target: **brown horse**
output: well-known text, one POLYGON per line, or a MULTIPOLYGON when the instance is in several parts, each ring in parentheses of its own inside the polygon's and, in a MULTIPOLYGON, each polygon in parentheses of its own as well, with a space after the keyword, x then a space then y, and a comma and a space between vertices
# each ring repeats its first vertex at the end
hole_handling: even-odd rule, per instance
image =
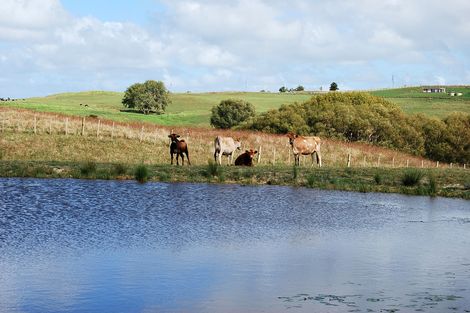
POLYGON ((191 165, 190 158, 189 160, 188 146, 184 139, 179 140, 179 135, 173 133, 168 136, 171 140, 170 149, 171 160, 171 164, 173 164, 174 154, 176 154, 176 164, 179 165, 178 158, 180 155, 182 160, 182 165, 184 165, 184 155, 185 153, 188 161, 188 165, 191 165))

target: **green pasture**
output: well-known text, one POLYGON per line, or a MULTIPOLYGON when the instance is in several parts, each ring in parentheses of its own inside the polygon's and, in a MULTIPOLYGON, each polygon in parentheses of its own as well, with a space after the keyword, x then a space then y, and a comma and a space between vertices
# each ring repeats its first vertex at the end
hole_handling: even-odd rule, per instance
POLYGON ((422 113, 431 116, 443 118, 453 112, 463 112, 470 113, 470 86, 446 86, 446 93, 426 93, 422 92, 423 87, 414 87, 391 89, 370 92, 374 95, 383 97, 396 104, 406 113, 413 114, 422 113), (462 93, 462 96, 450 96, 449 92, 462 93))
POLYGON ((134 112, 126 112, 121 102, 124 93, 116 92, 92 91, 88 92, 65 93, 43 97, 4 102, 0 102, 0 106, 4 106, 37 110, 43 112, 49 112, 80 116, 96 115, 102 118, 124 122, 135 122, 144 121, 162 125, 189 126, 208 126, 212 107, 219 104, 221 100, 232 98, 242 99, 254 104, 258 113, 287 104, 295 102, 302 102, 310 98, 310 94, 288 94, 245 92, 190 93, 175 93, 171 94, 172 103, 163 115, 146 115, 134 112))
MULTIPOLYGON (((143 121, 163 125, 188 126, 209 126, 210 109, 224 99, 233 98, 242 99, 252 103, 255 107, 258 113, 277 108, 284 104, 289 104, 295 102, 302 102, 310 98, 313 94, 305 93, 289 93, 233 92, 193 93, 171 93, 172 104, 167 109, 166 113, 161 115, 145 115, 134 112, 126 112, 121 103, 123 92, 90 91, 88 92, 64 93, 42 97, 30 98, 22 100, 0 102, 0 106, 31 109, 43 112, 59 113, 68 115, 83 116, 95 115, 101 118, 124 122, 136 122, 143 121)), ((470 113, 470 87, 457 87, 447 86, 447 92, 462 92, 464 96, 452 97, 447 94, 439 94, 423 93, 421 87, 390 89, 371 92, 372 94, 383 97, 395 103, 402 108, 408 114, 421 113, 431 116, 444 117, 453 112, 458 111, 470 113)))

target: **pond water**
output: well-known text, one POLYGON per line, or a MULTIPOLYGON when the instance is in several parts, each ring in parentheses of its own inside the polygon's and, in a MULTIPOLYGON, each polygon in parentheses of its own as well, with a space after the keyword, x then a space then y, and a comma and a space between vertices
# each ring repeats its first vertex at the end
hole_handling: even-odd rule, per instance
POLYGON ((140 184, 130 181, 45 180, 32 179, 0 179, 0 312, 297 312, 470 312, 470 202, 466 200, 407 196, 388 194, 367 194, 288 187, 154 183, 140 184))

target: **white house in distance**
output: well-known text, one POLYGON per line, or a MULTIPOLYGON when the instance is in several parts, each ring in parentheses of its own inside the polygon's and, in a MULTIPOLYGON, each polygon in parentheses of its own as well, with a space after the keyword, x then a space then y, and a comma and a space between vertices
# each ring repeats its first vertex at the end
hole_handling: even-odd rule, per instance
POLYGON ((444 93, 446 92, 446 88, 442 87, 424 87, 422 91, 424 92, 422 93, 444 93))

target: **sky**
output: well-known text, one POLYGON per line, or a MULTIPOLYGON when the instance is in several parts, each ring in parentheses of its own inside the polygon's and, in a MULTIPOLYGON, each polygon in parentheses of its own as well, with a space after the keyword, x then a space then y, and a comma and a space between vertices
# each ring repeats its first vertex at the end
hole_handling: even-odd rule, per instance
POLYGON ((163 81, 171 92, 238 91, 277 91, 282 85, 292 89, 302 84, 307 90, 327 89, 331 82, 336 82, 341 90, 358 90, 436 84, 470 84, 470 0, 449 0, 445 2, 433 0, 331 0, 327 1, 305 0, 192 0, 188 1, 164 0, 102 1, 92 0, 0 0, 0 97, 18 98, 88 90, 123 91, 132 84, 150 79, 163 81))

